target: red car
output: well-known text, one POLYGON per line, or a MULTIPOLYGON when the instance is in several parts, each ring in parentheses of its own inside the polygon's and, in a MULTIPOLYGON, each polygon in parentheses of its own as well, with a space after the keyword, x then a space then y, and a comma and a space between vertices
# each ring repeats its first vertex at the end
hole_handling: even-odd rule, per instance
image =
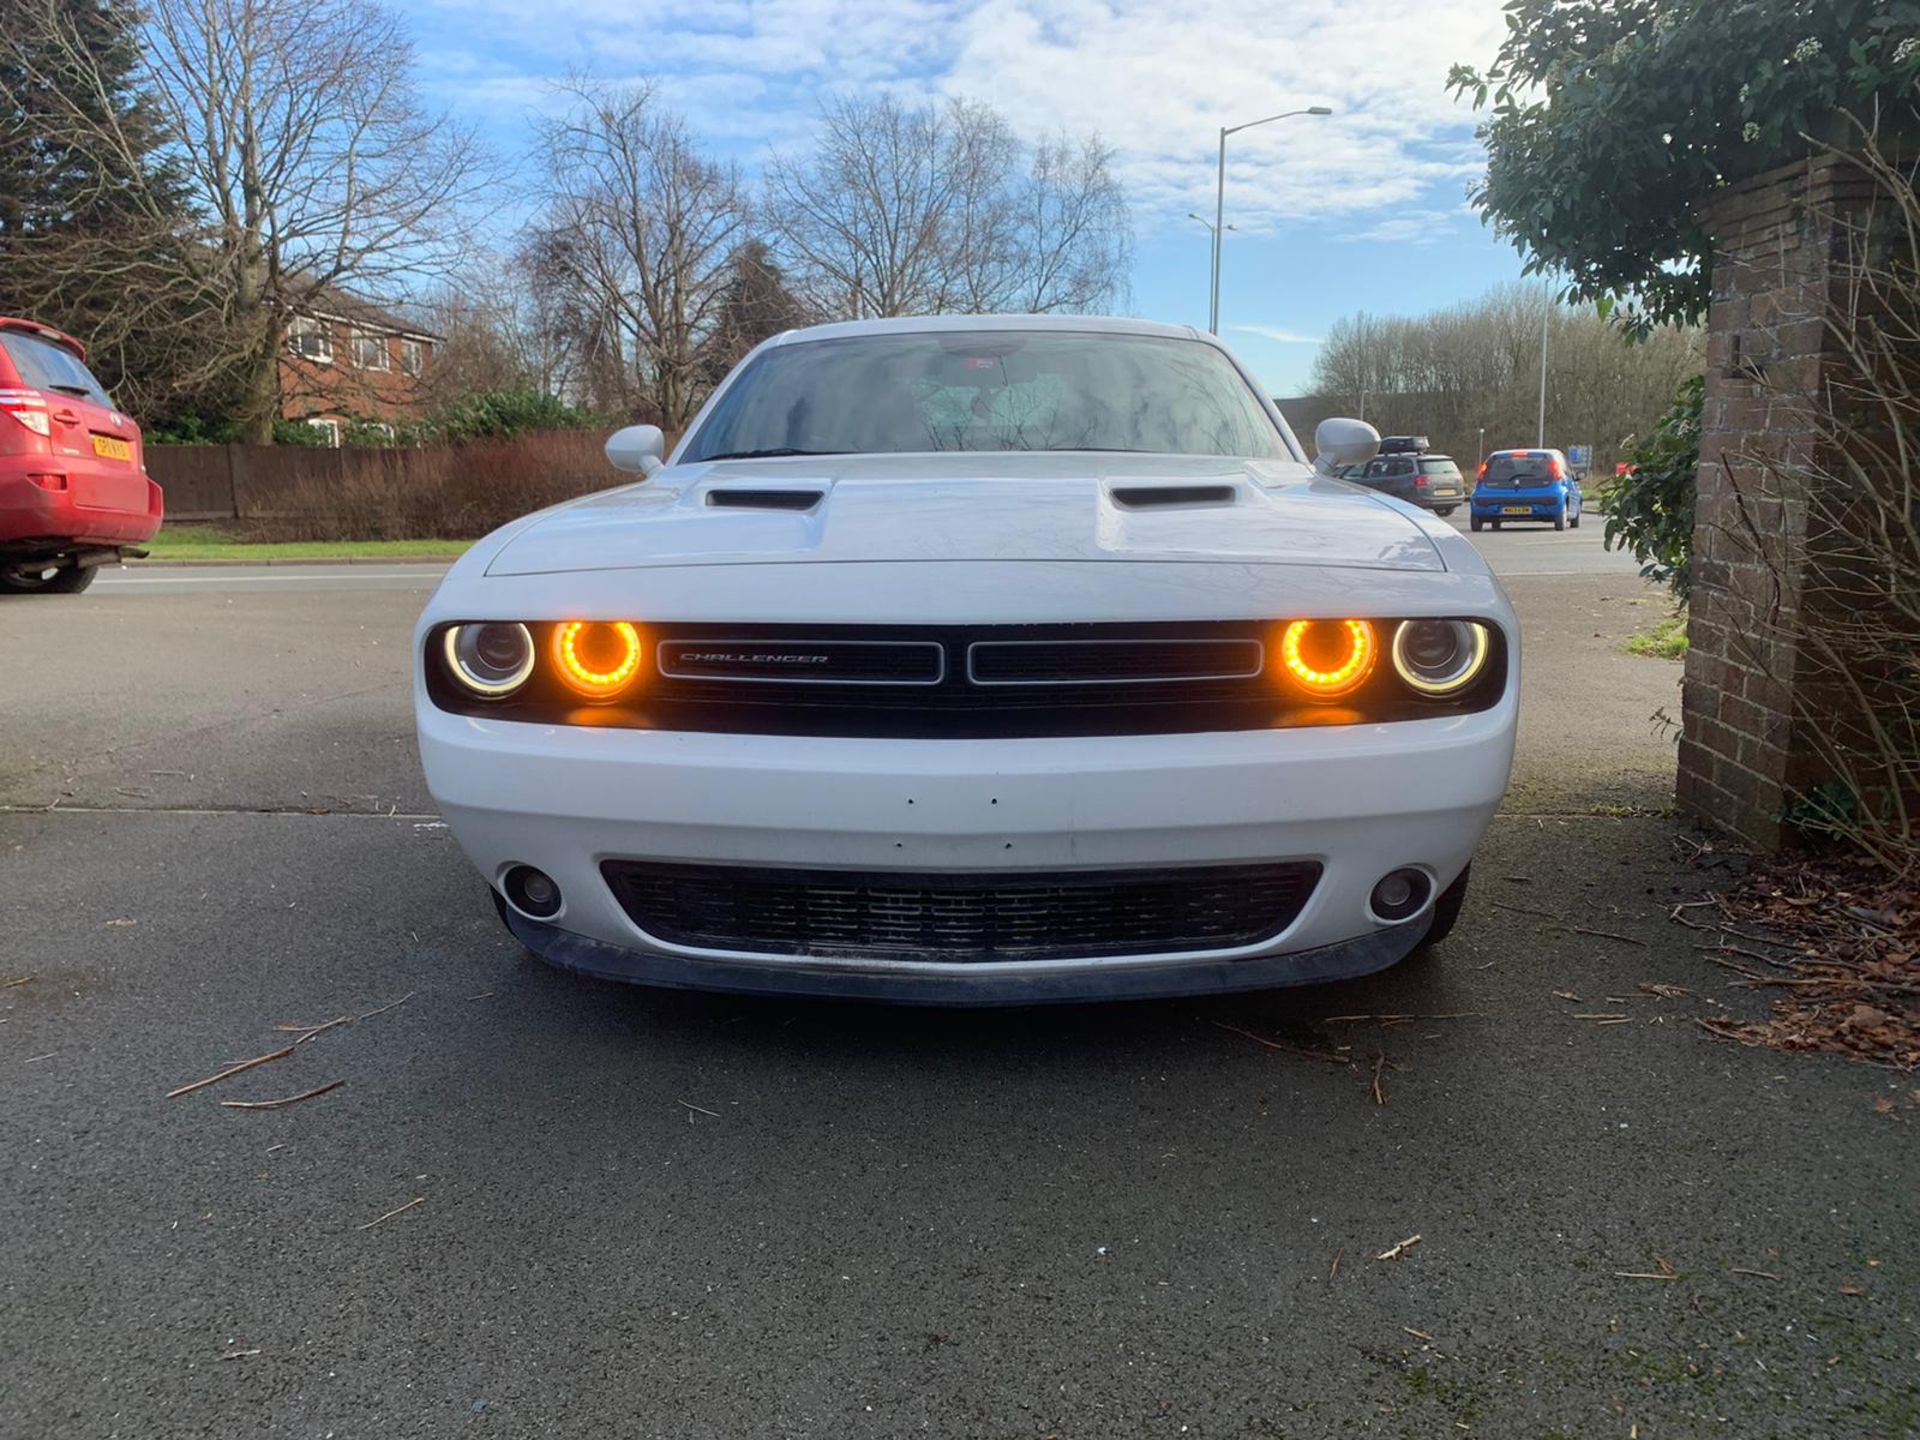
POLYGON ((78 341, 48 327, 24 320, 0 318, 0 593, 34 591, 75 594, 89 586, 99 565, 144 552, 136 548, 158 532, 163 514, 162 490, 145 473, 141 433, 135 423, 117 409, 85 363, 86 351, 78 341))

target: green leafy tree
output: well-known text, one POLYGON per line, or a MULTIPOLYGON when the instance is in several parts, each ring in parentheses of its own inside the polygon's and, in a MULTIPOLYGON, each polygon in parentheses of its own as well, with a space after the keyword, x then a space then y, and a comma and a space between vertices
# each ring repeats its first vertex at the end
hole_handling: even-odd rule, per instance
POLYGON ((1566 276, 1569 298, 1623 306, 1622 319, 1633 328, 1703 319, 1711 292, 1711 255, 1697 207, 1725 178, 1804 154, 1809 144, 1837 140, 1836 124, 1845 113, 1870 121, 1881 98, 1910 91, 1920 73, 1920 0, 1508 0, 1506 40, 1490 69, 1455 66, 1449 84, 1488 113, 1480 132, 1489 154, 1487 177, 1472 190, 1471 201, 1527 258, 1527 270, 1566 276))

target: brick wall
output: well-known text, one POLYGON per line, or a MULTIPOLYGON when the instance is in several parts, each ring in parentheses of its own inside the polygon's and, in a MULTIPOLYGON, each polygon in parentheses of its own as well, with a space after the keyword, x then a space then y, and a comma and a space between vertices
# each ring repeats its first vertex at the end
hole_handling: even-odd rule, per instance
POLYGON ((1714 250, 1714 291, 1710 317, 1690 631, 1679 760, 1678 800, 1690 814, 1766 849, 1781 842, 1780 812, 1794 794, 1822 780, 1807 729, 1823 722, 1799 639, 1829 601, 1818 579, 1818 552, 1809 548, 1804 470, 1825 468, 1818 417, 1824 394, 1848 240, 1842 217, 1859 216, 1872 191, 1864 176, 1842 159, 1828 156, 1769 171, 1727 188, 1704 211, 1714 250))

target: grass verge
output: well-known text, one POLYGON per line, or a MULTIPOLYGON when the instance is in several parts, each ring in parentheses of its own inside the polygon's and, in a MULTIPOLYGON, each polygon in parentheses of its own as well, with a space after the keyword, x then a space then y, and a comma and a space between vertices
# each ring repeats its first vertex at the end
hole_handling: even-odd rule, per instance
POLYGON ((215 528, 183 527, 162 532, 146 545, 153 561, 320 561, 354 559, 388 559, 393 560, 443 558, 462 554, 472 542, 464 540, 326 541, 260 542, 244 541, 215 528))
POLYGON ((1683 659, 1688 651, 1687 616, 1686 611, 1678 611, 1657 621, 1651 626, 1630 637, 1625 643, 1625 649, 1632 654, 1669 659, 1683 659))

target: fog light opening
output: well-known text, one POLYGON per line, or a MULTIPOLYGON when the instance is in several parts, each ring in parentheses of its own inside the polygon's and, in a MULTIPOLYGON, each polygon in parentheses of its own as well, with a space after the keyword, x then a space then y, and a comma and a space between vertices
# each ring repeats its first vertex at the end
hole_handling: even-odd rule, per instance
POLYGON ((1375 884, 1370 897, 1370 908, 1378 919, 1389 922, 1403 921, 1419 913, 1427 905, 1432 893, 1432 882, 1424 872, 1413 868, 1401 868, 1390 872, 1375 884))
POLYGON ((546 874, 531 866, 517 865, 507 871, 502 880, 502 889, 509 904, 531 918, 545 920, 557 915, 562 905, 561 891, 556 882, 546 874))

